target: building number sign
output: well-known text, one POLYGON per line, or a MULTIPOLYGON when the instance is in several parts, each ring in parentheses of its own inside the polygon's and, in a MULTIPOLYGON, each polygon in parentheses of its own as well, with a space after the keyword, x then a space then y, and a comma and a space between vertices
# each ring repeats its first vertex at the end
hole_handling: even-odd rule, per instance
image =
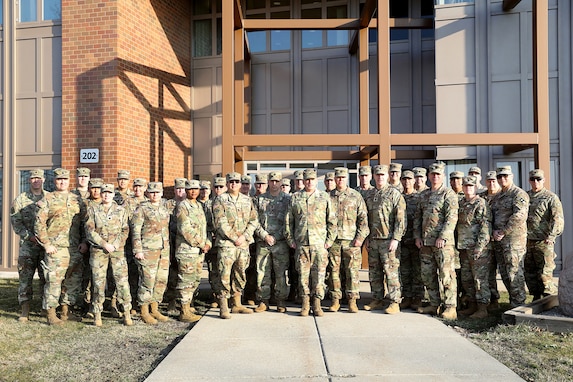
POLYGON ((80 163, 99 163, 99 149, 92 148, 94 149, 81 149, 80 152, 80 163))

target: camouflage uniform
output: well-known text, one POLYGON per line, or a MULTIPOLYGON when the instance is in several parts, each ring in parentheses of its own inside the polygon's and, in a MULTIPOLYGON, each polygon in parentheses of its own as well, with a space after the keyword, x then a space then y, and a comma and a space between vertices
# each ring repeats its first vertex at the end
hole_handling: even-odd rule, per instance
MULTIPOLYGON (((164 297, 164 301, 169 302, 171 307, 174 308, 176 300, 179 298, 178 286, 179 270, 176 257, 177 247, 176 239, 177 237, 177 225, 176 210, 179 203, 182 202, 175 199, 171 199, 169 200, 165 200, 165 206, 170 214, 169 226, 170 248, 170 262, 167 287, 164 297)), ((174 188, 185 187, 186 178, 176 178, 174 188)))
POLYGON ((84 224, 86 217, 86 208, 84 202, 75 194, 65 191, 55 191, 47 195, 37 203, 38 209, 34 228, 38 239, 44 247, 51 245, 57 248, 57 254, 46 254, 42 263, 46 280, 44 291, 43 309, 56 308, 59 304, 72 306, 78 301, 81 291, 83 260, 83 256, 79 251, 79 245, 84 242, 84 224))
POLYGON ((402 194, 406 204, 407 227, 402 238, 398 251, 398 257, 400 261, 400 273, 403 298, 416 299, 420 301, 424 298, 424 289, 421 276, 420 249, 416 246, 413 232, 414 230, 414 216, 418 205, 419 193, 415 192, 408 194, 402 194))
POLYGON ((292 195, 285 223, 285 236, 289 246, 296 247, 295 257, 299 279, 300 294, 304 296, 312 296, 321 300, 324 298, 325 288, 324 282, 328 260, 328 252, 324 245, 331 247, 336 238, 337 230, 336 215, 329 194, 317 189, 311 195, 304 190, 296 192, 292 195))
POLYGON ((207 228, 207 234, 212 243, 212 247, 205 255, 205 261, 208 267, 208 272, 209 282, 212 290, 215 295, 217 289, 220 282, 220 274, 218 269, 217 260, 217 255, 215 231, 213 223, 213 212, 212 207, 213 203, 213 199, 209 199, 203 202, 199 201, 202 204, 206 220, 207 228))
POLYGON ((271 296, 272 284, 271 274, 274 273, 275 280, 274 287, 275 296, 277 300, 282 301, 287 299, 289 291, 286 278, 289 265, 290 256, 289 247, 285 240, 284 232, 286 215, 289 205, 291 199, 290 195, 280 191, 277 196, 272 196, 269 190, 267 192, 254 198, 254 205, 258 215, 259 221, 259 225, 256 231, 257 241, 257 255, 256 259, 257 273, 257 298, 264 301, 269 300, 271 296), (275 243, 271 246, 266 243, 265 239, 269 234, 275 239, 275 243))
POLYGON ((220 277, 216 291, 218 299, 226 299, 236 294, 241 295, 244 289, 246 281, 245 271, 249 264, 249 245, 253 240, 253 236, 258 224, 257 215, 250 197, 240 194, 235 199, 228 193, 224 193, 216 198, 213 203, 213 219, 216 230, 216 244, 218 248, 217 261, 220 277), (239 247, 235 246, 235 242, 242 234, 246 239, 245 243, 239 247))
POLYGON ((139 278, 138 301, 140 305, 152 303, 156 302, 161 303, 167 284, 169 266, 169 212, 161 202, 156 204, 149 201, 144 201, 138 206, 133 215, 131 226, 133 249, 133 254, 144 253, 144 260, 135 259, 139 270, 139 278))
POLYGON ((414 219, 414 238, 422 240, 423 245, 420 252, 421 264, 421 275, 428 292, 431 306, 439 306, 442 301, 447 308, 455 308, 457 304, 457 284, 454 264, 455 264, 454 232, 458 217, 458 195, 443 184, 436 190, 428 189, 420 193, 418 204, 414 219), (436 248, 435 243, 438 238, 446 241, 444 248, 436 248), (443 297, 440 296, 442 290, 443 297))
POLYGON ((90 243, 90 263, 94 285, 92 302, 94 313, 102 313, 105 299, 105 291, 108 267, 112 270, 118 300, 126 312, 131 311, 131 297, 128 279, 127 262, 124 253, 124 246, 129 234, 128 218, 126 209, 112 200, 111 206, 105 206, 101 204, 94 204, 88 208, 88 219, 85 225, 87 239, 90 243), (115 246, 115 251, 109 253, 103 249, 105 244, 109 244, 115 246))
POLYGON ((529 197, 525 191, 513 184, 506 190, 501 190, 493 199, 491 205, 493 220, 493 230, 500 230, 504 232, 504 236, 498 246, 494 246, 495 255, 503 282, 510 295, 510 302, 513 307, 525 304, 525 284, 523 266, 524 257, 526 252, 527 236, 527 218, 529 203, 529 197))
POLYGON ((118 205, 122 205, 126 202, 125 201, 133 197, 134 195, 133 191, 129 189, 121 191, 117 188, 115 190, 114 200, 118 205))
POLYGON ((204 256, 203 248, 207 245, 211 246, 211 241, 207 231, 207 221, 203 210, 203 206, 197 201, 184 200, 177 205, 176 212, 176 227, 177 231, 176 242, 176 258, 178 266, 178 278, 177 289, 180 294, 182 304, 191 303, 195 292, 199 286, 203 264, 204 256))
POLYGON ((490 300, 489 275, 491 256, 489 248, 489 244, 491 236, 491 213, 487 201, 476 195, 473 199, 469 200, 462 198, 459 203, 458 219, 456 231, 457 233, 457 247, 460 252, 461 270, 461 279, 464 289, 469 297, 471 302, 476 302, 480 304, 489 304, 490 300))
POLYGON ((34 226, 36 218, 36 203, 47 195, 46 191, 42 190, 41 194, 36 195, 29 191, 21 193, 14 201, 11 208, 11 222, 15 233, 20 237, 18 261, 19 286, 18 293, 18 300, 19 304, 32 300, 33 292, 33 276, 37 269, 40 280, 40 290, 44 290, 45 281, 44 274, 41 267, 41 261, 44 255, 44 250, 42 246, 35 241, 34 226))
POLYGON ((141 203, 147 200, 145 197, 137 198, 134 196, 125 200, 123 206, 126 210, 128 218, 129 234, 125 244, 124 251, 127 263, 128 271, 128 280, 130 287, 130 294, 132 298, 132 307, 137 306, 137 299, 139 284, 139 268, 133 252, 131 224, 134 212, 141 203))
POLYGON ((554 245, 556 238, 562 234, 564 227, 564 223, 563 208, 558 196, 544 188, 540 191, 534 193, 531 189, 528 193, 530 199, 528 216, 527 221, 527 250, 524 261, 525 280, 527 284, 530 294, 539 297, 543 295, 557 294, 557 288, 553 280, 553 271, 555 268, 555 258, 554 245))
POLYGON ((388 250, 391 240, 401 241, 407 227, 406 208, 406 203, 399 190, 390 184, 386 184, 382 188, 372 190, 365 199, 368 210, 368 218, 370 230, 368 255, 369 273, 372 295, 375 300, 384 300, 384 280, 388 288, 388 298, 393 302, 399 303, 401 301, 400 268, 400 260, 396 251, 391 252, 388 250))

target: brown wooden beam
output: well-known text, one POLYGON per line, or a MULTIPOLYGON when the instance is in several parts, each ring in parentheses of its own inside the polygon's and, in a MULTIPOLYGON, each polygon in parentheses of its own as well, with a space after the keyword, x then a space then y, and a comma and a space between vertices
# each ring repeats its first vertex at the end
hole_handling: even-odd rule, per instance
POLYGON ((504 155, 509 155, 522 151, 533 148, 534 148, 535 151, 535 145, 506 145, 503 147, 503 151, 504 155))
POLYGON ((236 6, 236 1, 222 1, 222 85, 222 152, 222 173, 225 174, 234 170, 235 166, 234 153, 234 149, 235 145, 233 141, 234 131, 234 66, 235 62, 234 51, 234 9, 236 6))
POLYGON ((379 151, 378 149, 380 163, 390 163, 391 159, 391 147, 390 143, 391 131, 391 105, 390 101, 391 97, 390 90, 390 30, 389 25, 390 17, 389 10, 390 6, 388 0, 378 0, 377 10, 378 20, 377 56, 378 64, 378 71, 377 75, 378 81, 378 124, 379 140, 378 138, 379 151))
POLYGON ((435 159, 436 155, 436 150, 392 150, 392 160, 407 160, 420 159, 418 160, 427 159, 435 159))
POLYGON ((503 146, 511 142, 511 145, 537 145, 539 139, 538 134, 534 133, 461 133, 457 134, 391 134, 389 145, 394 146, 486 146, 503 146))
POLYGON ((244 151, 242 155, 242 160, 247 161, 319 161, 342 160, 346 160, 361 161, 364 156, 364 153, 359 151, 347 151, 341 150, 339 151, 244 151))
POLYGON ((502 8, 504 12, 505 10, 506 12, 511 10, 521 2, 521 0, 503 0, 502 8))
MULTIPOLYGON (((389 24, 390 28, 395 29, 434 29, 434 20, 430 18, 389 18, 389 24)), ((372 19, 368 27, 375 30, 378 26, 378 19, 372 19)))
POLYGON ((241 5, 241 1, 239 0, 235 0, 234 3, 235 3, 234 8, 234 25, 235 29, 241 29, 243 26, 243 17, 241 5))
POLYGON ((251 135, 236 136, 234 141, 236 146, 262 147, 268 147, 291 146, 296 147, 300 146, 309 147, 338 146, 338 147, 351 146, 368 146, 379 140, 379 134, 286 134, 255 134, 251 135))
MULTIPOLYGON (((359 28, 362 29, 367 28, 376 10, 376 0, 366 0, 363 7, 359 21, 359 28)), ((354 31, 352 36, 350 45, 349 46, 349 51, 352 55, 356 53, 358 48, 358 39, 359 41, 358 31, 354 31)))

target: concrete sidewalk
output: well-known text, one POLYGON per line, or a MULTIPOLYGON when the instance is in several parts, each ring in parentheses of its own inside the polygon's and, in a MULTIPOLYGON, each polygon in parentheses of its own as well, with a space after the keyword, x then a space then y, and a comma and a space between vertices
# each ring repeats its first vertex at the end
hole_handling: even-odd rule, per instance
MULTIPOLYGON (((324 317, 298 317, 300 307, 290 305, 286 314, 276 313, 274 305, 271 311, 249 315, 233 314, 230 320, 218 319, 218 309, 211 309, 155 369, 146 381, 197 381, 250 380, 263 381, 276 379, 326 381, 340 381, 350 379, 372 381, 386 380, 399 381, 456 381, 461 380, 486 381, 522 381, 516 374, 437 319, 409 311, 394 315, 361 310, 356 314, 348 314, 345 308, 337 313, 325 312, 324 317)), ((365 290, 360 306, 370 301, 369 292, 365 290)), ((370 289, 364 281, 363 289, 370 289)))

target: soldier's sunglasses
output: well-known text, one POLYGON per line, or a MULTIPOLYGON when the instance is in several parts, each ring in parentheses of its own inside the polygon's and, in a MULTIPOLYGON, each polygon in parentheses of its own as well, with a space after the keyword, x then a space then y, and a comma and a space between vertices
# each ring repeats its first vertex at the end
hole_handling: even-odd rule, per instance
POLYGON ((543 179, 539 177, 530 177, 529 180, 532 181, 540 181, 543 179))

